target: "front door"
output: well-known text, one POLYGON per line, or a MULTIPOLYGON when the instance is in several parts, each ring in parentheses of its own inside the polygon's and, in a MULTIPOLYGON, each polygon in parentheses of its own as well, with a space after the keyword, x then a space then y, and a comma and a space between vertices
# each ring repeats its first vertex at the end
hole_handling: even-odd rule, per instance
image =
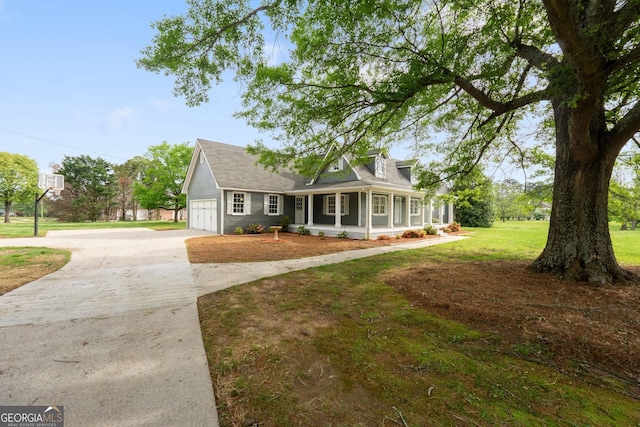
POLYGON ((305 197, 303 196, 296 196, 295 199, 295 223, 298 224, 304 224, 305 222, 305 197))
POLYGON ((402 197, 394 197, 394 225, 398 225, 402 224, 403 213, 402 210, 402 197))

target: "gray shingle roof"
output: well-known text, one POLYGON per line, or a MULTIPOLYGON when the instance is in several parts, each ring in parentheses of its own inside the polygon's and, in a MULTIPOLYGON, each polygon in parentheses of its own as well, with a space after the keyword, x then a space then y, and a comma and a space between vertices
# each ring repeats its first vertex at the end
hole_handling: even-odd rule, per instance
POLYGON ((257 163, 257 157, 247 152, 244 147, 199 139, 197 140, 209 164, 219 186, 223 188, 236 189, 247 189, 259 191, 282 192, 303 188, 308 180, 286 169, 282 169, 277 173, 273 173, 257 163))
POLYGON ((358 182, 364 185, 387 186, 391 188, 410 190, 413 188, 408 172, 403 173, 402 168, 416 163, 416 160, 400 161, 396 159, 385 158, 386 168, 386 178, 378 178, 367 165, 351 165, 360 178, 360 181, 342 182, 333 182, 308 186, 309 180, 286 169, 280 169, 278 173, 273 173, 257 163, 257 157, 248 153, 244 147, 199 139, 198 143, 202 150, 219 186, 223 188, 283 193, 284 192, 307 189, 312 190, 336 188, 352 185, 358 182))
POLYGON ((386 176, 383 178, 376 177, 369 167, 365 165, 354 166, 354 168, 361 177, 363 181, 381 185, 390 184, 395 187, 399 186, 411 189, 413 186, 410 180, 407 176, 402 173, 400 169, 396 166, 397 160, 388 158, 385 160, 386 176))

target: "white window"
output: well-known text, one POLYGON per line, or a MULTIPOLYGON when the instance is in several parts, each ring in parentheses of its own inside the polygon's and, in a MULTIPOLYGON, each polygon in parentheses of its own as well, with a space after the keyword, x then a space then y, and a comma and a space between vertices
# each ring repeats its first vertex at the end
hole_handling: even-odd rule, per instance
POLYGON ((330 172, 334 172, 341 171, 343 168, 343 158, 341 157, 328 166, 328 171, 330 172))
POLYGON ((420 215, 420 200, 416 198, 411 198, 410 201, 410 215, 412 216, 416 216, 420 215))
POLYGON ((388 197, 385 195, 373 195, 372 199, 372 203, 373 215, 387 215, 387 203, 388 197))
POLYGON ((379 178, 384 178, 386 170, 385 169, 385 159, 381 156, 379 155, 375 157, 375 176, 379 178))
MULTIPOLYGON (((335 195, 324 195, 324 215, 336 215, 336 199, 335 195)), ((348 215, 349 211, 348 200, 349 200, 348 195, 343 194, 341 197, 341 205, 340 207, 342 216, 348 215)))
POLYGON ((244 192, 229 192, 227 198, 227 214, 232 215, 248 215, 251 213, 250 200, 250 195, 244 192))
POLYGON ((245 212, 245 202, 246 194, 244 193, 233 193, 233 213, 236 214, 244 214, 245 212))
POLYGON ((204 163, 204 153, 201 151, 200 150, 199 157, 199 161, 201 164, 204 163))
POLYGON ((264 215, 280 215, 282 211, 282 207, 283 201, 282 203, 283 196, 275 194, 265 194, 264 197, 264 215))

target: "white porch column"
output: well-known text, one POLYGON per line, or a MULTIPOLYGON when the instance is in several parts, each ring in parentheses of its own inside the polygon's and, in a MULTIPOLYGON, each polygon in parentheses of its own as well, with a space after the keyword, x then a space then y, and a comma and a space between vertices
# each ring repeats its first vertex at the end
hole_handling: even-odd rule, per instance
POLYGON ((411 226, 410 213, 410 207, 411 197, 408 195, 404 197, 406 202, 405 207, 405 218, 406 224, 404 224, 408 227, 411 226))
POLYGON ((444 225, 444 210, 445 208, 444 203, 440 203, 438 207, 438 215, 439 223, 442 225, 444 225))
POLYGON ((336 191, 335 196, 335 226, 336 228, 340 228, 342 227, 341 220, 341 193, 336 191))
POLYGON ((424 205, 424 196, 422 196, 422 199, 419 199, 420 218, 420 222, 422 225, 423 228, 425 224, 425 217, 424 212, 425 214, 424 205))
POLYGON ((366 233, 370 238, 372 231, 372 190, 370 190, 366 193, 367 195, 366 220, 366 233))
POLYGON ((394 212, 395 204, 395 200, 394 193, 390 193, 389 196, 389 209, 388 224, 387 224, 389 228, 393 228, 394 221, 394 217, 395 213, 394 212))
POLYGON ((360 191, 358 191, 358 207, 357 211, 358 215, 358 226, 361 227, 362 227, 362 221, 361 208, 361 204, 362 192, 360 191))
POLYGON ((313 224, 313 194, 309 194, 308 197, 308 218, 307 225, 312 226, 313 224))
POLYGON ((448 211, 449 223, 452 223, 454 220, 453 215, 454 217, 454 206, 452 202, 448 203, 448 211))
POLYGON ((427 209, 427 221, 428 225, 432 225, 433 223, 433 202, 431 198, 430 198, 428 202, 427 209))

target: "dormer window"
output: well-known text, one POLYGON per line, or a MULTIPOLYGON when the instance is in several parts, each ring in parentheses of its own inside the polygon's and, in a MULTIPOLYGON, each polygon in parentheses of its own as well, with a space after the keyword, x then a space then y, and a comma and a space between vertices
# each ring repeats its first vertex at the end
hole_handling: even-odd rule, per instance
POLYGON ((385 160, 381 155, 380 157, 379 155, 375 157, 375 176, 379 178, 385 178, 385 172, 386 174, 385 165, 385 160))
POLYGON ((330 172, 337 172, 343 170, 343 158, 341 157, 329 165, 328 170, 330 172))

